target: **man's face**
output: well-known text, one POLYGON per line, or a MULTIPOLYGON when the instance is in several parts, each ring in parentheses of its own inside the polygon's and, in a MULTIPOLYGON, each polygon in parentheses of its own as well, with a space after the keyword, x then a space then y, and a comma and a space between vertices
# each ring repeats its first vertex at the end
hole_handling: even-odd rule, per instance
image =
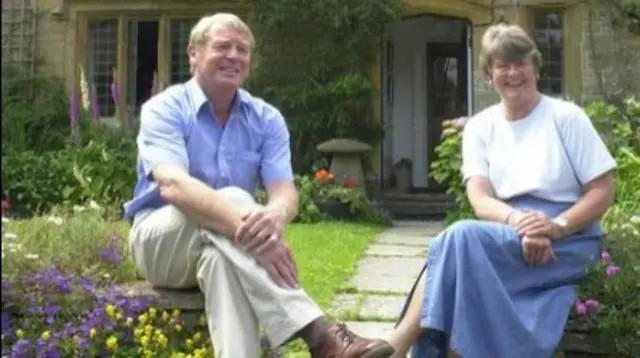
POLYGON ((526 59, 506 62, 500 59, 496 59, 492 61, 491 76, 493 86, 503 100, 513 104, 525 102, 536 95, 537 87, 537 78, 533 64, 530 59, 526 59))
POLYGON ((219 29, 212 29, 209 34, 209 41, 205 44, 198 44, 194 45, 189 48, 189 55, 190 61, 194 70, 194 75, 207 87, 212 86, 217 88, 226 87, 230 89, 238 89, 248 77, 250 72, 251 50, 251 45, 248 36, 244 33, 235 29, 225 28, 219 29))

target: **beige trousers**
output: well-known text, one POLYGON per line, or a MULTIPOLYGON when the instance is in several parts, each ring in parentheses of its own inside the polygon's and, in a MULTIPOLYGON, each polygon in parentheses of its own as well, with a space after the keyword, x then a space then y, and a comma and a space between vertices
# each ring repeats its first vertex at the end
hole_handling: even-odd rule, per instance
MULTIPOLYGON (((173 206, 168 206, 141 212, 135 217, 130 234, 130 247, 135 264, 147 280, 156 287, 169 288, 199 287, 205 297, 205 311, 211 336, 214 342, 215 355, 219 358, 258 358, 260 354, 259 324, 264 326, 266 334, 273 346, 280 346, 306 325, 323 314, 321 310, 302 289, 283 289, 276 285, 255 259, 226 238, 199 225, 173 206)), ((219 190, 219 194, 235 207, 243 211, 248 211, 258 206, 250 194, 235 186, 219 190)))

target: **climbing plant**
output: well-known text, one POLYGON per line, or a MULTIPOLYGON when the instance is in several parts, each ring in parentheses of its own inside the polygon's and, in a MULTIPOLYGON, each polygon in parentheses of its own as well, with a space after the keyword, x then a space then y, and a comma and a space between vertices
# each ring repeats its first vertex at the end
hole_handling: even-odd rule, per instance
POLYGON ((248 87, 253 93, 262 97, 279 108, 287 120, 292 137, 293 163, 295 172, 307 172, 319 157, 315 150, 316 144, 333 137, 352 137, 374 145, 382 138, 383 130, 380 119, 374 117, 374 85, 372 81, 384 26, 401 14, 402 0, 327 0, 319 1, 297 0, 245 0, 248 7, 248 21, 257 40, 254 62, 255 66, 248 87))

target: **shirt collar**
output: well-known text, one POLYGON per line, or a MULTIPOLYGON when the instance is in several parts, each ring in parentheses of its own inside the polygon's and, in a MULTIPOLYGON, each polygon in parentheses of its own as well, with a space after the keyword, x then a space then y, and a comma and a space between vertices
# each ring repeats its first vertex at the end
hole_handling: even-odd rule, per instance
MULTIPOLYGON (((187 89, 192 99, 192 103, 195 113, 198 113, 204 105, 208 103, 208 100, 204 92, 193 76, 187 83, 187 89)), ((232 106, 231 113, 239 110, 243 104, 247 104, 248 100, 247 94, 243 89, 238 89, 232 106)))

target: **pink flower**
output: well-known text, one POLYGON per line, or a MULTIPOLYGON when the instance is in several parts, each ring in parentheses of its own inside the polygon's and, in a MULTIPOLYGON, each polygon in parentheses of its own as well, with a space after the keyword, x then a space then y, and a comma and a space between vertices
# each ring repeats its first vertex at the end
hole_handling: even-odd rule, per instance
POLYGON ((597 300, 593 299, 586 299, 584 303, 586 307, 590 310, 596 310, 598 309, 600 304, 597 300))
POLYGON ((585 315, 587 311, 587 306, 581 301, 577 301, 574 306, 576 313, 582 316, 583 315, 585 315))
POLYGON ((612 258, 611 254, 606 251, 603 251, 601 254, 601 261, 606 264, 608 264, 612 262, 612 258))
POLYGON ((620 267, 612 265, 608 265, 606 269, 606 274, 609 276, 613 276, 620 272, 620 267))

